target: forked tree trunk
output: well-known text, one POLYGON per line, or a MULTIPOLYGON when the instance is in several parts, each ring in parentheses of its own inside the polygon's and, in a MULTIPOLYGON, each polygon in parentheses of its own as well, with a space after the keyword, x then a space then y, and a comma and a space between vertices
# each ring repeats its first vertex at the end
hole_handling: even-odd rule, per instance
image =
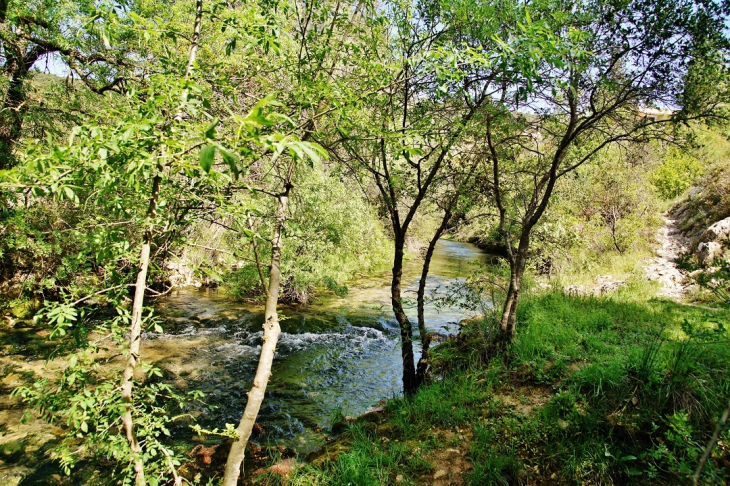
POLYGON ((417 293, 417 303, 418 325, 422 350, 421 357, 418 363, 416 373, 416 386, 420 386, 425 379, 429 365, 429 352, 431 341, 431 336, 426 329, 425 320, 425 292, 427 280, 430 268, 430 264, 438 241, 444 233, 452 215, 451 206, 445 210, 441 224, 435 233, 433 238, 429 243, 422 268, 422 272, 417 293))
POLYGON ((391 297, 392 307, 401 332, 401 351, 403 367, 403 383, 405 395, 412 395, 417 388, 416 373, 414 361, 413 342, 412 343, 413 333, 412 325, 403 309, 401 292, 402 290, 402 278, 405 238, 400 234, 396 234, 395 240, 394 261, 392 272, 391 297))
POLYGON ((232 445, 226 464, 222 486, 236 486, 240 475, 245 454, 245 449, 247 444, 264 398, 267 385, 270 375, 280 329, 277 312, 280 284, 280 268, 283 226, 286 218, 286 207, 291 186, 288 181, 284 193, 278 196, 278 201, 276 213, 272 243, 272 251, 267 300, 265 306, 265 321, 263 327, 263 339, 258 366, 242 418, 236 430, 238 436, 232 445))

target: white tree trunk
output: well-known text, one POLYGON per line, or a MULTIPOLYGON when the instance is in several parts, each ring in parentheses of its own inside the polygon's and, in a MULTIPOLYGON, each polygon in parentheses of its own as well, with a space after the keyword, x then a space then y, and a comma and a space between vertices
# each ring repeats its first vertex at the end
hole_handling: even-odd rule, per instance
MULTIPOLYGON (((139 271, 137 276, 130 327, 129 354, 122 378, 121 397, 126 406, 126 410, 122 418, 122 426, 133 456, 136 486, 146 486, 146 481, 142 456, 142 450, 134 430, 134 421, 132 416, 133 400, 133 378, 136 367, 139 363, 142 323, 142 315, 146 282, 150 260, 151 246, 153 235, 153 221, 156 215, 162 176, 158 174, 153 180, 153 186, 147 214, 149 225, 145 232, 144 238, 140 253, 139 271)), ((196 58, 202 18, 202 8, 203 0, 197 0, 194 30, 185 77, 187 79, 191 74, 196 58)), ((170 462, 176 485, 181 484, 173 465, 170 460, 170 462)), ((175 118, 182 118, 181 111, 175 118)), ((183 98, 188 97, 184 93, 183 98)))
POLYGON ((282 231, 285 220, 288 195, 291 186, 287 183, 285 192, 278 196, 278 200, 272 245, 272 252, 267 301, 265 307, 265 321, 263 327, 263 339, 258 366, 242 418, 236 430, 237 438, 232 445, 226 464, 222 486, 236 486, 241 472, 247 444, 264 398, 267 385, 270 375, 276 347, 280 331, 280 327, 277 314, 280 282, 280 268, 282 241, 282 231))
POLYGON ((141 456, 142 451, 134 431, 134 424, 131 411, 133 407, 133 399, 132 395, 134 370, 139 362, 139 352, 140 346, 143 303, 150 256, 150 235, 148 231, 141 249, 139 271, 137 276, 130 328, 129 349, 129 354, 123 374, 121 393, 121 397, 127 408, 122 418, 124 432, 134 457, 135 485, 144 486, 146 482, 144 471, 144 464, 141 456))

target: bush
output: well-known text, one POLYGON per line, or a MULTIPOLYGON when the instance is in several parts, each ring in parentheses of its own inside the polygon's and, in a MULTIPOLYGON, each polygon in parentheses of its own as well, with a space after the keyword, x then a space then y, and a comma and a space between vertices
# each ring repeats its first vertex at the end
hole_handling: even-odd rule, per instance
POLYGON ((659 195, 666 200, 673 199, 680 195, 690 188, 697 179, 703 172, 703 165, 700 160, 689 154, 677 149, 669 151, 665 156, 663 163, 654 170, 650 178, 651 182, 657 190, 659 195))

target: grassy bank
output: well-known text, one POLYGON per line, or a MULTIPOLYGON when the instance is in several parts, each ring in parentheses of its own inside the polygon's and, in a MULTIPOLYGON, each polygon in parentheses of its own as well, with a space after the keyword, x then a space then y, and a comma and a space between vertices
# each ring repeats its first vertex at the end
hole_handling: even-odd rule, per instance
MULTIPOLYGON (((467 324, 461 336, 435 349, 436 379, 412 398, 391 400, 383 413, 359 419, 330 448, 287 478, 287 485, 471 484, 687 484, 730 394, 728 333, 724 326, 730 315, 727 310, 694 307, 663 300, 638 298, 630 285, 609 297, 576 297, 553 292, 526 298, 520 312, 517 338, 508 355, 492 355, 488 350, 492 327, 489 319, 467 324)), ((702 476, 702 484, 725 484, 730 478, 730 434, 725 432, 702 476)), ((277 475, 259 476, 261 482, 278 483, 277 475)))

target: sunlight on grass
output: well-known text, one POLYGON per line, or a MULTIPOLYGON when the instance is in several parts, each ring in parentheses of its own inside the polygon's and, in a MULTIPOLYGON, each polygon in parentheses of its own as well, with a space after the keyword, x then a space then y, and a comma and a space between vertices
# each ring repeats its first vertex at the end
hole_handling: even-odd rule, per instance
MULTIPOLYGON (((607 297, 574 297, 555 291, 526 298, 520 309, 516 340, 508 353, 489 360, 479 359, 478 349, 490 346, 492 323, 470 323, 459 337, 434 349, 434 362, 448 364, 440 380, 422 388, 415 397, 390 401, 379 425, 355 425, 350 432, 351 448, 334 459, 322 462, 319 468, 302 470, 296 484, 390 484, 398 474, 403 484, 430 484, 433 470, 426 461, 414 467, 413 450, 434 458, 434 453, 452 446, 467 449, 472 468, 464 474, 464 482, 474 485, 524 484, 545 481, 561 484, 678 484, 685 481, 699 458, 702 447, 730 393, 727 372, 730 356, 727 330, 717 323, 728 321, 729 311, 691 306, 645 296, 651 293, 641 281, 607 297), (448 439, 441 431, 458 430, 460 439, 448 439), (377 430, 390 434, 385 441, 377 430)), ((729 479, 721 464, 729 458, 725 447, 702 475, 707 484, 721 484, 729 479)))

